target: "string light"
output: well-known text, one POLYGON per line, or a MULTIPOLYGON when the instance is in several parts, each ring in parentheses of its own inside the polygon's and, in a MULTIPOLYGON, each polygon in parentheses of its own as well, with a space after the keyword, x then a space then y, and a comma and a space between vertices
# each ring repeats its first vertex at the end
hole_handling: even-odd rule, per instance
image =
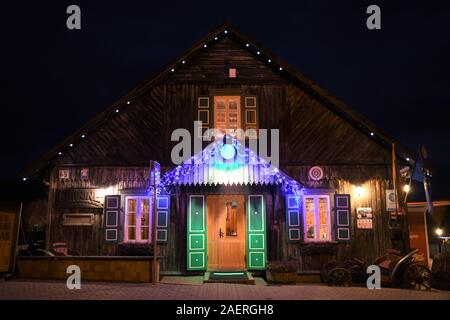
POLYGON ((184 60, 183 59, 182 64, 185 64, 186 61, 184 60))
POLYGON ((279 67, 279 70, 282 71, 284 69, 281 67, 279 67))
POLYGON ((69 144, 70 147, 74 147, 73 146, 72 142, 71 144, 69 144))
MULTIPOLYGON (((160 187, 162 191, 167 192, 171 186, 178 185, 191 185, 196 179, 199 184, 215 185, 220 184, 232 185, 239 184, 251 184, 255 183, 280 185, 283 192, 295 195, 299 197, 306 193, 303 186, 299 183, 277 168, 272 166, 267 160, 259 157, 250 149, 245 147, 233 137, 232 144, 235 148, 237 154, 233 163, 225 163, 220 158, 221 148, 224 144, 221 140, 213 142, 200 153, 192 157, 165 174, 162 178, 160 187), (229 169, 224 176, 215 176, 216 172, 212 171, 214 176, 203 177, 203 182, 198 177, 199 173, 206 174, 202 170, 206 166, 214 166, 217 165, 229 169), (249 175, 245 177, 243 181, 236 180, 236 176, 233 177, 233 173, 239 174, 239 170, 243 170, 241 174, 246 171, 245 166, 253 172, 259 172, 257 176, 249 175)), ((219 170, 221 169, 212 168, 211 170, 219 170)))
POLYGON ((27 181, 29 179, 27 177, 23 177, 22 179, 23 181, 27 181))
POLYGON ((128 101, 126 102, 127 104, 128 105, 132 102, 128 101))
POLYGON ((214 39, 214 40, 218 40, 218 39, 217 35, 214 39))
POLYGON ((407 156, 406 161, 408 161, 409 163, 410 159, 409 156, 408 158, 407 156))
POLYGON ((257 55, 260 55, 260 51, 257 51, 257 55))
POLYGON ((62 155, 62 154, 61 150, 58 154, 58 155, 62 155))
POLYGON ((83 139, 87 136, 84 134, 82 134, 81 137, 83 139))
POLYGON ((228 30, 225 30, 224 33, 227 34, 228 32, 228 30))
POLYGON ((268 63, 271 63, 271 59, 268 59, 268 63))
POLYGON ((172 67, 171 72, 174 72, 176 70, 173 68, 172 67))
POLYGON ((204 48, 207 48, 207 44, 204 44, 204 48))
POLYGON ((251 46, 247 43, 246 46, 247 47, 251 46))
POLYGON ((116 109, 115 112, 118 113, 119 113, 119 109, 116 109))

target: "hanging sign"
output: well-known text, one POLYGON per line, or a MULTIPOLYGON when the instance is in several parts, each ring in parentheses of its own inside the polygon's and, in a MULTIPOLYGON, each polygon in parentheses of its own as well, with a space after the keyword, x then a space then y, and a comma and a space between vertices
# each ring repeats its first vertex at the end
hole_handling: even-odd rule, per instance
POLYGON ((322 179, 324 175, 323 169, 322 168, 318 166, 313 166, 315 167, 311 167, 308 174, 310 179, 316 181, 318 181, 322 179))
POLYGON ((373 219, 372 208, 368 207, 359 207, 361 208, 357 208, 357 228, 360 229, 373 229, 373 219))
POLYGON ((89 169, 87 168, 82 168, 80 172, 80 179, 83 180, 87 180, 89 177, 89 169))
POLYGON ((70 177, 70 170, 64 169, 60 169, 59 172, 59 179, 69 179, 70 177))
POLYGON ((393 189, 388 189, 385 191, 386 197, 386 210, 389 211, 395 211, 398 206, 396 206, 395 195, 395 193, 393 189))

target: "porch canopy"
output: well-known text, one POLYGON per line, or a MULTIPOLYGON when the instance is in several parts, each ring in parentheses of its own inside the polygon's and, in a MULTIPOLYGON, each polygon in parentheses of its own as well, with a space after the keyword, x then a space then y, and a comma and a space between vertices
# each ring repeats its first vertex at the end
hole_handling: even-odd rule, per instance
POLYGON ((200 152, 176 167, 172 170, 164 174, 161 180, 161 186, 166 190, 171 186, 182 185, 186 186, 209 185, 280 185, 283 191, 293 194, 299 195, 303 193, 303 186, 283 172, 264 158, 259 156, 250 148, 245 147, 238 139, 234 138, 227 139, 225 138, 213 142, 206 147, 200 152))

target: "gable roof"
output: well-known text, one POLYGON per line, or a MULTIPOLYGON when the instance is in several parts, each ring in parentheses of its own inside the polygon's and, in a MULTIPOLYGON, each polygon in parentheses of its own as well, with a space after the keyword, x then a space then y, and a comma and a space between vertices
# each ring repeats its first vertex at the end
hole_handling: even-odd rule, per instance
POLYGON ((247 50, 278 74, 303 90, 312 97, 320 102, 335 113, 369 136, 378 143, 390 151, 393 143, 397 144, 397 155, 407 163, 407 158, 412 164, 413 153, 405 147, 396 142, 392 137, 378 128, 371 122, 315 83, 303 75, 284 61, 230 24, 226 22, 216 28, 164 67, 149 80, 144 82, 119 99, 66 138, 24 169, 21 173, 21 177, 30 177, 38 175, 43 169, 51 165, 54 160, 64 152, 84 139, 89 139, 89 134, 101 125, 112 118, 119 111, 133 106, 133 102, 156 84, 172 74, 188 62, 191 57, 201 50, 205 50, 210 45, 224 37, 229 37, 240 44, 247 50))

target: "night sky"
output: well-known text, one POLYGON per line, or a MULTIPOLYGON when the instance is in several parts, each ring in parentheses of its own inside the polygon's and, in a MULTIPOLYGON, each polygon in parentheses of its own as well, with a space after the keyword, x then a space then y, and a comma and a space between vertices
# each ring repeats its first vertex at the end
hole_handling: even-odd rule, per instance
POLYGON ((427 147, 435 170, 432 182, 435 199, 450 198, 450 138, 450 128, 447 110, 450 106, 450 1, 285 1, 210 1, 203 3, 196 1, 171 2, 167 1, 68 1, 28 1, 2 2, 0 28, 1 37, 0 64, 1 115, 0 126, 1 163, 0 180, 15 180, 21 169, 134 87, 150 77, 163 66, 214 28, 226 20, 295 67, 302 73, 335 95, 414 151, 421 143, 427 147), (82 31, 69 31, 66 27, 66 7, 71 4, 80 5, 82 12, 82 31), (382 30, 371 31, 366 28, 366 7, 371 4, 379 4, 382 12, 382 30))

